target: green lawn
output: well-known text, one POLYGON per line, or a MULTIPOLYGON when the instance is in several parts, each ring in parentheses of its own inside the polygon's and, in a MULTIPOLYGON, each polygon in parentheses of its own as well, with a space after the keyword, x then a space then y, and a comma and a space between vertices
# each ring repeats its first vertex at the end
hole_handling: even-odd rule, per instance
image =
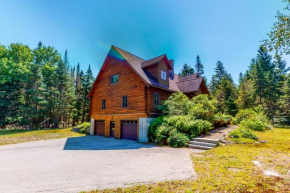
POLYGON ((84 136, 85 134, 76 133, 71 131, 71 128, 67 128, 65 129, 49 129, 41 130, 25 131, 21 130, 9 131, 0 131, 0 146, 3 145, 13 144, 27 142, 42 140, 46 140, 53 139, 62 138, 73 137, 84 136))
POLYGON ((218 147, 200 154, 192 154, 192 160, 194 164, 195 171, 197 171, 198 179, 194 181, 187 180, 179 181, 170 181, 147 185, 139 185, 127 188, 100 190, 90 192, 93 193, 106 192, 104 193, 115 192, 173 192, 171 193, 180 192, 268 192, 290 192, 290 129, 277 128, 271 131, 261 132, 255 132, 260 138, 260 140, 266 140, 266 143, 234 144, 218 147), (267 177, 262 172, 266 170, 276 172, 282 175, 282 177, 267 177), (253 161, 258 161, 263 165, 259 167, 254 165, 253 161))

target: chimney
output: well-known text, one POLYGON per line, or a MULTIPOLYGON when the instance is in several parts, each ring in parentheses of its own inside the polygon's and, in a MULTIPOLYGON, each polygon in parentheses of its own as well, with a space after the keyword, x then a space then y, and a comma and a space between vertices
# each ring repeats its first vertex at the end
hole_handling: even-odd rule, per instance
POLYGON ((174 60, 170 59, 172 60, 169 60, 169 62, 172 68, 173 69, 169 71, 169 75, 170 79, 172 79, 173 81, 174 77, 174 60))

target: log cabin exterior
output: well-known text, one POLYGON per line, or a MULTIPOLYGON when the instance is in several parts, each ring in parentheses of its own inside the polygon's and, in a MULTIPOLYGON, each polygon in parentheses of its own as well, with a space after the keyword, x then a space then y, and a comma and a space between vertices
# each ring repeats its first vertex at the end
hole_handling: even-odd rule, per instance
POLYGON ((195 74, 190 75, 183 77, 178 77, 174 72, 174 67, 173 60, 169 60, 165 54, 149 60, 145 60, 115 46, 112 46, 88 95, 91 100, 90 106, 91 128, 90 135, 99 135, 107 137, 112 137, 118 139, 125 139, 138 141, 139 137, 139 120, 152 117, 156 117, 162 114, 158 109, 158 105, 169 97, 173 92, 182 92, 191 98, 199 94, 209 94, 203 78, 195 74))

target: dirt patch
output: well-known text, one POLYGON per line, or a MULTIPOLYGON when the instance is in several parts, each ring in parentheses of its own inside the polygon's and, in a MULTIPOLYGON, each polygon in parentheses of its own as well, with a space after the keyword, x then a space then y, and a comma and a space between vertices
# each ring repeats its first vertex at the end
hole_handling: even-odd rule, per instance
POLYGON ((211 131, 209 131, 211 132, 207 135, 202 136, 202 138, 215 139, 220 139, 220 140, 225 138, 229 133, 230 132, 237 128, 237 126, 233 125, 229 125, 229 126, 221 128, 215 129, 211 131))

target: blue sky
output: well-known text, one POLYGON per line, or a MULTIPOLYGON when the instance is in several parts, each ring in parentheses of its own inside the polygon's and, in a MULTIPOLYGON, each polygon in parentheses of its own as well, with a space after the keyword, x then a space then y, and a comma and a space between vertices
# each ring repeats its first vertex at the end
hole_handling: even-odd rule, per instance
POLYGON ((280 0, 157 0, 70 0, 0 0, 0 44, 5 45, 18 42, 28 45, 32 48, 36 47, 39 41, 54 47, 62 53, 67 49, 71 66, 79 62, 85 71, 90 63, 96 76, 112 44, 145 59, 149 59, 165 53, 169 59, 175 59, 175 71, 179 72, 185 62, 193 67, 197 56, 199 54, 205 69, 205 75, 210 79, 217 61, 221 60, 224 64, 227 71, 231 73, 237 82, 239 72, 244 72, 250 63, 251 58, 255 57, 261 40, 267 38, 267 33, 271 30, 277 11, 283 9, 284 5, 280 0))

